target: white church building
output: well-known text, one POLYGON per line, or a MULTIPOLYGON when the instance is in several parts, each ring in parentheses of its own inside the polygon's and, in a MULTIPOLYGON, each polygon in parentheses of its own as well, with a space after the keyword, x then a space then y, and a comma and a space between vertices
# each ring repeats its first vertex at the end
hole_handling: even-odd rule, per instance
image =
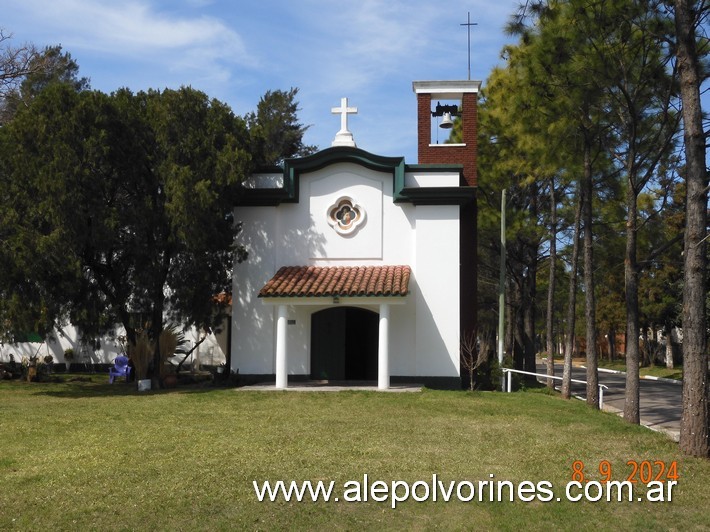
POLYGON ((282 168, 256 173, 245 183, 241 201, 235 208, 235 219, 243 223, 238 242, 248 250, 248 260, 234 266, 231 326, 231 369, 247 380, 274 380, 277 389, 302 380, 375 382, 383 390, 398 382, 421 383, 434 387, 461 388, 462 371, 460 346, 462 334, 476 331, 476 104, 480 81, 432 81, 412 83, 418 106, 418 164, 407 164, 403 157, 385 157, 359 149, 348 127, 348 115, 357 111, 344 100, 333 112, 341 115, 341 127, 330 147, 308 157, 287 159, 282 168), (450 120, 449 112, 463 122, 462 144, 433 144, 431 124, 450 120))

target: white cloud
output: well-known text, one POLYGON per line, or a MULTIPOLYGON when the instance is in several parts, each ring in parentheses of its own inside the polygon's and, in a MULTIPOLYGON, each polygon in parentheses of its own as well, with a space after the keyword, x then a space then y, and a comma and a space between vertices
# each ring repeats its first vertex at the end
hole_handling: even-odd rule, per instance
POLYGON ((45 28, 44 34, 61 36, 62 45, 68 50, 77 49, 120 56, 131 56, 144 59, 170 53, 179 53, 189 49, 193 56, 200 54, 211 61, 217 58, 246 63, 251 62, 241 37, 216 18, 205 16, 195 18, 181 17, 154 8, 150 2, 144 1, 117 2, 101 0, 56 0, 52 2, 37 0, 24 0, 22 8, 33 18, 34 23, 45 28))

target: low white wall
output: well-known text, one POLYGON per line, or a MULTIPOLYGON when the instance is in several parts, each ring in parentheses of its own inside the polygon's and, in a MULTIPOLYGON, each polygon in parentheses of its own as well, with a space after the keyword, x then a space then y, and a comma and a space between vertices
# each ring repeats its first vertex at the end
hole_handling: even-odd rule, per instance
MULTIPOLYGON (((106 338, 101 340, 99 349, 95 350, 88 346, 81 344, 79 334, 75 327, 69 325, 51 332, 43 343, 31 342, 7 343, 0 345, 0 362, 7 363, 11 360, 10 355, 14 356, 15 362, 19 363, 23 357, 31 357, 37 354, 42 357, 49 355, 53 357, 55 363, 66 363, 64 352, 68 349, 73 349, 74 356, 70 363, 105 364, 111 363, 116 356, 122 352, 116 339, 106 338)), ((123 329, 117 329, 117 334, 121 334, 123 329)))
MULTIPOLYGON (((105 338, 100 340, 100 348, 96 350, 81 343, 79 334, 75 327, 70 325, 60 329, 56 329, 47 337, 46 341, 41 343, 35 342, 5 343, 0 345, 0 363, 10 363, 12 354, 16 363, 20 363, 23 357, 31 357, 37 354, 42 357, 49 355, 53 357, 54 363, 66 363, 64 356, 65 349, 74 349, 74 356, 70 363, 75 364, 110 364, 122 351, 117 338, 124 333, 123 327, 117 327, 113 338, 105 338)), ((218 334, 210 334, 191 357, 186 361, 191 363, 195 360, 204 365, 219 365, 225 363, 227 348, 227 330, 225 325, 224 330, 218 334)), ((185 336, 189 343, 186 348, 193 347, 201 335, 195 328, 185 331, 185 336)))

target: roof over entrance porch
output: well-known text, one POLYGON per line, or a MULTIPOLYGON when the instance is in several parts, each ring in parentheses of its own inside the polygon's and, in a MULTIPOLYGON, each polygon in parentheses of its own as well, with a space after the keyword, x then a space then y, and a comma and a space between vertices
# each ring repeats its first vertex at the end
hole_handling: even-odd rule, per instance
POLYGON ((310 297, 388 297, 407 296, 411 267, 398 265, 400 266, 345 266, 329 267, 307 266, 287 266, 280 268, 273 278, 259 291, 259 298, 281 297, 295 298, 310 297))
POLYGON ((408 265, 396 266, 339 266, 329 267, 307 266, 288 266, 280 268, 259 292, 259 296, 265 303, 278 305, 276 344, 276 388, 288 388, 287 359, 287 305, 322 305, 330 299, 335 306, 341 301, 356 304, 374 304, 379 306, 378 369, 378 389, 387 390, 390 386, 389 361, 389 332, 390 304, 405 304, 412 270, 408 265))

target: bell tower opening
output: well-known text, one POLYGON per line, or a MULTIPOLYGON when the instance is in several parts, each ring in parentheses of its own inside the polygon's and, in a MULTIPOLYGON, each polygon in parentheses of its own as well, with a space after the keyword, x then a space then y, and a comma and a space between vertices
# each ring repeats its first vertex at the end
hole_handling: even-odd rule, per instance
POLYGON ((447 144, 454 144, 456 138, 461 135, 462 117, 461 109, 463 103, 459 100, 437 100, 436 104, 431 111, 431 132, 430 145, 447 144))
POLYGON ((477 81, 414 81, 413 90, 417 96, 418 114, 418 163, 423 164, 463 164, 462 185, 477 186, 477 98, 481 83, 477 81), (450 132, 456 127, 460 142, 447 143, 450 132))

